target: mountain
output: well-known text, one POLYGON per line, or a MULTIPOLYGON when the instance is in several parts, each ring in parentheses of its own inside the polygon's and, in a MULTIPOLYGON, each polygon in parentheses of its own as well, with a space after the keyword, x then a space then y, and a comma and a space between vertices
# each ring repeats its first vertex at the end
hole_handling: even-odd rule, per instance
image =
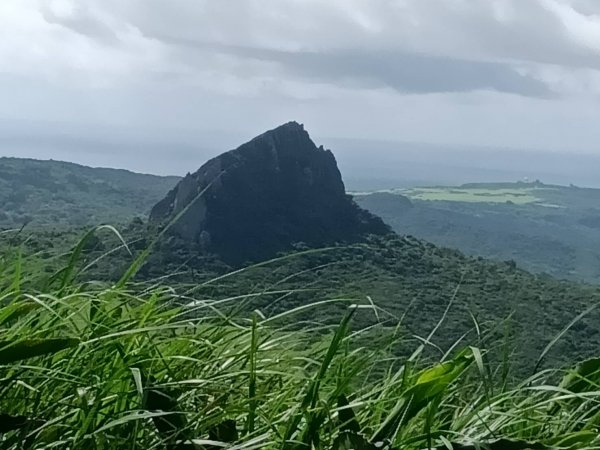
POLYGON ((347 194, 333 154, 322 147, 317 147, 302 126, 295 122, 289 122, 257 137, 237 148, 208 161, 196 172, 188 175, 161 201, 153 207, 149 220, 154 223, 165 223, 180 215, 172 229, 179 237, 219 256, 224 261, 234 264, 271 258, 281 251, 290 249, 292 244, 301 242, 311 247, 318 247, 341 242, 357 242, 368 234, 387 234, 391 230, 379 218, 359 208, 347 194))
POLYGON ((134 217, 148 214, 152 206, 161 198, 177 183, 179 177, 164 177, 134 173, 124 170, 101 168, 95 168, 64 162, 2 157, 0 161, 0 228, 20 227, 25 223, 31 222, 31 226, 51 225, 55 226, 72 225, 97 225, 101 223, 118 223, 130 221, 134 217))

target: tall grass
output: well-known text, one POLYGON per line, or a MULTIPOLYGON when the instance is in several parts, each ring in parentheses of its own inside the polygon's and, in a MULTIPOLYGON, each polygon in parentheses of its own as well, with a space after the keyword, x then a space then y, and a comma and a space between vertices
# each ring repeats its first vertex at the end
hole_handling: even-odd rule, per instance
POLYGON ((411 358, 398 358, 389 351, 399 337, 389 326, 374 333, 378 325, 366 330, 352 329, 354 315, 377 312, 375 306, 348 305, 337 326, 292 330, 281 325, 309 307, 317 315, 322 301, 267 319, 261 312, 229 314, 227 306, 244 300, 244 296, 197 301, 182 305, 172 288, 157 285, 143 289, 124 279, 113 287, 77 283, 75 257, 42 289, 29 288, 23 268, 28 263, 15 251, 1 266, 0 297, 0 448, 5 449, 252 449, 257 448, 300 449, 453 449, 600 448, 598 425, 600 421, 600 360, 591 360, 567 372, 542 371, 514 386, 494 381, 500 378, 489 365, 484 348, 456 348, 440 363, 419 363, 420 347, 411 358))

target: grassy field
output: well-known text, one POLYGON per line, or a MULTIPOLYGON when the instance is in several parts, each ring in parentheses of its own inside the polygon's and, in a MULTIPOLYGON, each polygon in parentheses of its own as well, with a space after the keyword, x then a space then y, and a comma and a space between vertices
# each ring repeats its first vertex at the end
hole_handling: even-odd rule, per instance
POLYGON ((515 204, 523 205, 542 201, 535 188, 473 188, 451 187, 432 187, 430 188, 415 188, 403 191, 402 194, 407 196, 412 199, 436 201, 464 202, 475 203, 504 203, 511 202, 515 204))
POLYGON ((308 310, 318 314, 323 302, 316 302, 267 318, 260 311, 233 315, 229 311, 246 296, 219 298, 182 298, 171 288, 160 283, 136 284, 129 281, 135 267, 114 285, 77 282, 75 264, 84 241, 74 249, 67 265, 42 286, 27 274, 42 268, 29 266, 16 248, 5 252, 0 260, 0 449, 254 449, 258 448, 363 450, 394 449, 585 449, 600 448, 598 429, 600 421, 600 360, 594 359, 571 370, 546 370, 516 384, 508 382, 506 366, 493 367, 485 348, 455 346, 435 363, 421 358, 438 327, 406 358, 395 358, 391 350, 399 341, 398 329, 376 324, 366 329, 352 328, 356 314, 378 314, 376 306, 358 306, 348 301, 337 325, 289 329, 288 325, 295 315, 308 310))

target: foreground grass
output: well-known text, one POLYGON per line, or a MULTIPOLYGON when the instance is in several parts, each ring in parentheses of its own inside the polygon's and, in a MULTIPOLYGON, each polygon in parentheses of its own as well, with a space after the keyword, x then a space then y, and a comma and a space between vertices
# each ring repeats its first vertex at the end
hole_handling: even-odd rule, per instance
MULTIPOLYGON (((488 385, 484 358, 478 349, 470 348, 441 363, 422 369, 408 360, 391 360, 381 340, 370 348, 351 348, 355 335, 349 330, 353 308, 327 338, 328 343, 315 343, 311 331, 293 332, 277 329, 278 318, 262 320, 258 314, 251 319, 234 321, 220 316, 213 302, 194 306, 195 311, 172 306, 172 293, 159 289, 135 295, 124 289, 95 290, 91 288, 56 296, 22 294, 10 300, 11 293, 4 294, 0 318, 2 328, 0 409, 4 415, 2 448, 189 448, 217 448, 227 441, 234 448, 381 448, 388 445, 398 448, 412 448, 489 442, 510 439, 514 448, 526 448, 524 440, 549 446, 578 448, 600 446, 596 433, 599 394, 594 384, 577 377, 558 386, 547 383, 548 373, 541 373, 513 388, 488 385)), ((593 362, 588 370, 588 376, 598 368, 593 362)))
MULTIPOLYGON (((336 327, 317 327, 295 331, 287 327, 299 310, 267 318, 258 311, 250 314, 230 316, 225 312, 241 298, 199 300, 183 304, 173 290, 163 286, 139 286, 124 281, 114 286, 75 283, 72 262, 44 289, 28 288, 23 273, 24 262, 17 257, 5 263, 0 293, 0 449, 179 449, 254 448, 358 450, 444 448, 453 449, 600 448, 598 425, 600 421, 600 360, 591 360, 573 370, 542 372, 513 385, 490 365, 485 350, 472 347, 451 349, 438 363, 425 362, 422 357, 426 342, 407 358, 395 358, 391 350, 399 338, 393 330, 380 324, 366 330, 352 330, 353 316, 375 313, 374 309, 350 305, 336 327)), ((320 303, 304 306, 318 315, 320 303)))

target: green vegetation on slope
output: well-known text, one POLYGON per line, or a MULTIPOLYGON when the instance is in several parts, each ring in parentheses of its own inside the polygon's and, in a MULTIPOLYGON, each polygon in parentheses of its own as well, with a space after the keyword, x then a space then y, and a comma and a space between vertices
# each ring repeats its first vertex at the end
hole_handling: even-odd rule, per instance
MULTIPOLYGON (((511 262, 499 263, 462 255, 459 251, 441 248, 414 238, 391 235, 384 237, 374 237, 361 244, 314 250, 298 247, 301 252, 283 256, 276 260, 244 268, 223 279, 218 278, 232 270, 212 256, 201 253, 187 242, 168 236, 158 243, 137 276, 138 281, 168 283, 182 299, 235 297, 245 293, 251 296, 235 304, 237 311, 260 309, 268 317, 317 301, 336 299, 360 299, 361 304, 374 304, 386 311, 380 317, 386 327, 394 327, 397 320, 403 316, 402 336, 406 345, 395 348, 395 355, 407 355, 414 344, 425 338, 445 313, 446 320, 438 329, 435 340, 428 349, 428 355, 444 354, 458 338, 465 344, 493 346, 508 333, 511 339, 504 344, 521 376, 531 372, 538 356, 553 337, 568 325, 569 321, 600 301, 600 288, 533 275, 519 269, 511 262)), ((76 266, 79 279, 109 286, 117 281, 151 240, 140 223, 122 231, 131 253, 107 230, 101 231, 81 248, 80 260, 76 266)), ((68 246, 76 244, 77 235, 48 236, 38 233, 4 234, 6 242, 23 242, 22 250, 32 261, 26 268, 41 266, 34 274, 38 283, 45 283, 69 257, 68 246), (56 242, 56 247, 48 248, 48 242, 56 242)), ((596 355, 600 344, 600 311, 593 310, 569 330, 543 361, 545 367, 556 367, 575 359, 579 360, 596 355)), ((325 302, 317 315, 310 311, 299 312, 293 323, 298 328, 307 325, 332 325, 338 321, 341 306, 334 302, 325 302)), ((354 318, 358 327, 368 327, 374 324, 373 315, 360 313, 354 318)))
MULTIPOLYGON (((414 345, 411 358, 394 356, 394 347, 403 341, 402 326, 386 327, 380 318, 385 312, 359 299, 335 300, 340 307, 333 326, 317 325, 294 331, 289 326, 303 310, 318 316, 324 304, 318 302, 268 317, 262 312, 232 314, 230 307, 256 295, 239 293, 235 297, 188 294, 183 307, 176 290, 157 284, 117 284, 113 287, 76 281, 78 252, 88 244, 82 242, 50 283, 40 284, 26 274, 35 275, 37 262, 20 258, 18 249, 6 248, 0 263, 0 446, 7 450, 28 448, 111 449, 319 449, 351 450, 446 448, 463 449, 591 449, 600 446, 597 387, 600 360, 590 360, 570 372, 544 371, 518 384, 508 383, 509 366, 492 364, 492 352, 458 342, 434 361, 424 361, 423 354, 436 338, 436 330, 414 345), (360 314, 376 318, 372 327, 363 330, 355 324, 360 314)), ((207 280, 204 285, 227 284, 228 278, 207 280)))
POLYGON ((515 260, 520 267, 536 273, 544 272, 556 277, 598 283, 600 277, 600 190, 583 188, 547 185, 540 183, 497 183, 493 184, 472 184, 454 187, 418 188, 361 195, 354 197, 361 206, 380 216, 398 233, 412 235, 439 245, 456 248, 468 254, 501 260, 515 260))
POLYGON ((54 226, 93 225, 100 223, 120 223, 127 222, 137 216, 146 216, 152 206, 166 194, 178 181, 178 177, 163 177, 133 173, 123 170, 86 167, 71 163, 14 158, 0 158, 0 228, 18 227, 30 222, 32 226, 49 225, 54 226))

